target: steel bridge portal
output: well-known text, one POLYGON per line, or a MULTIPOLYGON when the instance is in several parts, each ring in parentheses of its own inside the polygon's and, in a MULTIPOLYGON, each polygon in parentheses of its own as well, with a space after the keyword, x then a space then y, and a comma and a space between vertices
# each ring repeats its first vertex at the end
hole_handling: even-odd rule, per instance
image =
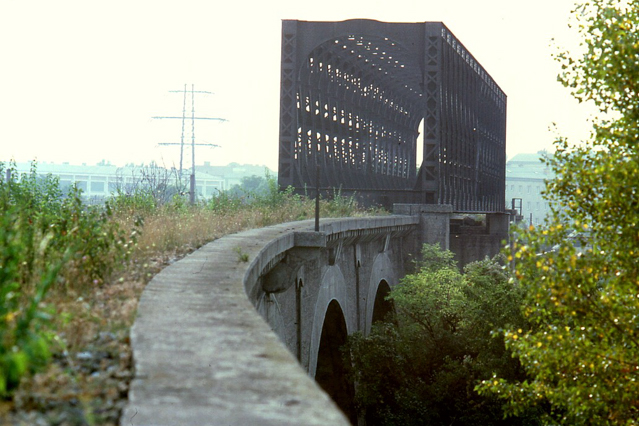
POLYGON ((504 212, 505 172, 506 96, 490 76, 442 22, 390 23, 360 19, 336 22, 283 21, 282 37, 279 159, 279 186, 291 186, 301 193, 315 187, 316 166, 322 171, 320 185, 323 191, 340 191, 347 195, 355 193, 364 203, 388 205, 399 202, 452 205, 455 211, 472 212, 504 212), (417 146, 420 124, 424 125, 421 165, 418 170, 417 146))

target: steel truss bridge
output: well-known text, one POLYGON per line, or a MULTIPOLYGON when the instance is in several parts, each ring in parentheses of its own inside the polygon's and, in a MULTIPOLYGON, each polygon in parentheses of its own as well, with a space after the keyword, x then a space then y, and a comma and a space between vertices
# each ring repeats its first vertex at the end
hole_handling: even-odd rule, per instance
POLYGON ((505 208, 505 181, 506 95, 479 63, 442 22, 391 23, 360 19, 337 22, 283 21, 282 36, 279 158, 279 185, 303 192, 315 187, 316 169, 320 169, 320 186, 323 191, 339 190, 346 195, 356 193, 365 203, 387 205, 398 203, 450 204, 456 212, 502 212, 505 208), (421 165, 417 170, 417 146, 421 123, 423 141, 421 165))

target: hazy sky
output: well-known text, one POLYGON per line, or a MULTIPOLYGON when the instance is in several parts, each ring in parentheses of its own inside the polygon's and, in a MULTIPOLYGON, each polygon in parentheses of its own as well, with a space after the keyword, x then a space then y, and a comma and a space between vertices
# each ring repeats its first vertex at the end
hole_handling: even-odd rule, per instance
POLYGON ((182 90, 185 83, 215 94, 196 96, 195 115, 226 118, 228 123, 196 121, 196 142, 220 144, 220 148, 197 148, 196 163, 224 164, 233 161, 277 168, 281 19, 334 20, 365 18, 396 22, 443 21, 508 95, 507 155, 552 148, 553 135, 547 128, 556 121, 562 134, 578 138, 587 135, 586 113, 556 80, 558 66, 551 58, 553 36, 561 46, 574 46, 575 34, 566 27, 573 0, 539 0, 535 2, 512 0, 411 0, 237 1, 56 1, 0 0, 0 161, 12 159, 95 164, 104 158, 116 164, 158 161, 170 166, 179 162, 179 147, 160 147, 157 143, 180 142, 181 120, 152 120, 152 116, 182 115, 182 95, 169 90, 182 90))

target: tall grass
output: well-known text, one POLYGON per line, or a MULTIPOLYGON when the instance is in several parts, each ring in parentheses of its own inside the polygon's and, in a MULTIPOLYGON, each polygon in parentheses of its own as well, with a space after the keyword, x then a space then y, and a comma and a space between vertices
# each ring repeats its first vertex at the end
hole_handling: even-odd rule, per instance
MULTIPOLYGON (((149 197, 148 192, 118 193, 101 206, 87 206, 77 188, 64 195, 56 178, 38 176, 35 163, 30 172, 19 176, 14 166, 0 163, 0 176, 4 176, 6 168, 13 168, 10 179, 0 181, 0 375, 0 397, 16 399, 15 406, 44 411, 71 404, 79 424, 117 424, 117 403, 105 412, 103 407, 109 401, 126 395, 126 380, 130 380, 131 359, 128 344, 128 330, 134 320, 137 301, 146 282, 166 264, 214 239, 246 229, 314 217, 315 201, 290 191, 279 191, 274 178, 267 176, 267 190, 256 194, 249 191, 223 192, 210 199, 191 206, 180 194, 162 203, 149 197), (109 352, 109 357, 100 361, 106 373, 81 365, 76 356, 109 352)), ((354 199, 341 197, 338 192, 331 200, 321 200, 321 217, 362 215, 372 213, 359 208, 354 199)))
MULTIPOLYGON (((34 162, 30 172, 19 175, 12 164, 8 166, 8 178, 0 181, 0 309, 0 396, 8 396, 18 384, 22 376, 43 366, 50 356, 50 348, 54 334, 50 326, 52 321, 51 309, 45 304, 49 291, 66 293, 105 282, 119 261, 126 258, 126 246, 130 241, 112 218, 110 209, 84 206, 79 189, 73 188, 65 197, 56 178, 38 176, 34 162)), ((5 176, 7 168, 0 162, 0 175, 5 176)))
MULTIPOLYGON (((151 213, 144 217, 144 231, 136 247, 136 253, 142 257, 164 252, 191 250, 220 237, 247 229, 258 228, 280 223, 314 218, 315 212, 315 201, 306 197, 294 194, 291 188, 280 192, 274 178, 267 176, 268 191, 260 193, 247 191, 239 193, 221 192, 216 196, 192 207, 175 199, 170 203, 160 206, 151 213)), ((366 210, 360 207, 354 198, 342 197, 337 191, 331 200, 326 199, 320 200, 320 217, 358 216, 369 214, 381 214, 382 210, 366 210)), ((129 213, 126 217, 130 221, 132 217, 129 213)))

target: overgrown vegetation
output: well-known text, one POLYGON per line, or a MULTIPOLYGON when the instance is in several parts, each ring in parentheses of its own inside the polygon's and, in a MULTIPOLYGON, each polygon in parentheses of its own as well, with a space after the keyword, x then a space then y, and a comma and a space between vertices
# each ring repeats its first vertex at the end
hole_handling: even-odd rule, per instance
POLYGON ((14 169, 7 174, 4 166, 0 163, 0 173, 11 177, 0 182, 0 295, 2 301, 0 305, 0 397, 10 396, 24 374, 40 369, 50 357, 52 345, 57 337, 50 327, 54 311, 45 304, 47 292, 70 292, 90 286, 99 285, 108 277, 117 263, 126 257, 127 238, 118 225, 111 217, 112 212, 109 208, 99 209, 83 206, 78 189, 72 189, 68 195, 63 197, 56 179, 38 176, 34 165, 29 173, 19 178, 14 169))
POLYGON ((494 260, 474 262, 466 266, 463 273, 459 271, 451 252, 441 250, 438 245, 424 245, 416 273, 408 275, 392 290, 388 298, 394 305, 396 314, 384 322, 374 324, 370 336, 352 335, 345 351, 353 365, 353 378, 356 383, 356 405, 360 412, 365 412, 368 425, 448 425, 452 424, 501 425, 534 424, 537 415, 534 411, 523 413, 520 418, 503 420, 500 401, 492 396, 481 396, 473 390, 478 380, 490 378, 494 372, 513 379, 524 379, 524 374, 518 362, 506 348, 500 336, 491 337, 491 330, 497 327, 524 327, 524 320, 520 312, 521 291, 508 280, 505 268, 494 260))
POLYGON ((565 72, 559 77, 579 101, 592 101, 599 109, 601 117, 596 121, 589 142, 574 145, 563 138, 556 143, 557 152, 548 162, 557 176, 547 184, 546 195, 555 207, 546 225, 518 235, 512 246, 516 282, 524 291, 524 314, 532 326, 524 331, 509 327, 504 330, 507 345, 521 361, 531 380, 526 381, 512 380, 500 374, 482 384, 480 390, 504 399, 508 414, 517 414, 531 407, 548 406, 547 424, 591 425, 634 425, 639 424, 639 180, 639 114, 637 50, 639 43, 639 5, 636 1, 590 0, 577 7, 575 14, 577 27, 583 41, 583 55, 576 58, 565 52, 557 56, 565 72), (567 236, 576 235, 584 249, 577 250, 567 236), (553 251, 543 252, 544 247, 553 247, 553 251))
MULTIPOLYGON (((30 172, 21 176, 13 169, 8 180, 0 181, 0 298, 0 417, 6 424, 49 424, 106 425, 117 424, 132 375, 128 331, 133 321, 138 298, 147 281, 161 268, 209 241, 245 229, 311 217, 314 213, 314 201, 278 190, 274 178, 266 177, 268 191, 249 197, 244 193, 234 194, 222 193, 214 199, 191 206, 180 192, 167 187, 165 192, 150 190, 147 185, 139 185, 138 190, 120 191, 103 205, 86 205, 78 188, 63 194, 56 178, 38 176, 35 163, 30 172), (162 193, 172 193, 171 197, 157 196, 162 193)), ((330 216, 333 211, 354 215, 365 213, 351 200, 322 200, 322 216, 330 216), (344 204, 352 208, 344 211, 344 204)), ((5 176, 7 165, 0 165, 1 176, 5 176)))

